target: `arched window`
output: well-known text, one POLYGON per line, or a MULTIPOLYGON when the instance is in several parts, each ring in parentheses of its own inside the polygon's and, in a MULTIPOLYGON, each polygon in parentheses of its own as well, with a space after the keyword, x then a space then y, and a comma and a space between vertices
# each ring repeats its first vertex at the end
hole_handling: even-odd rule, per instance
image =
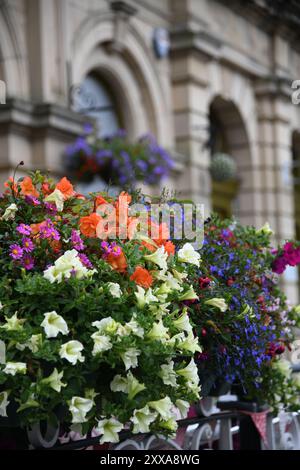
POLYGON ((73 109, 78 112, 91 117, 95 119, 98 130, 99 136, 103 137, 115 133, 121 126, 121 125, 114 98, 106 82, 95 74, 89 74, 83 81, 80 86, 74 89, 73 98, 73 109))
MULTIPOLYGON (((235 178, 225 182, 219 182, 212 179, 211 193, 213 213, 214 212, 218 213, 221 218, 227 218, 237 214, 238 210, 238 203, 237 198, 239 186, 237 179, 235 178)), ((210 145, 211 157, 218 154, 231 154, 231 149, 221 116, 218 107, 213 104, 210 107, 209 115, 210 125, 210 145)))

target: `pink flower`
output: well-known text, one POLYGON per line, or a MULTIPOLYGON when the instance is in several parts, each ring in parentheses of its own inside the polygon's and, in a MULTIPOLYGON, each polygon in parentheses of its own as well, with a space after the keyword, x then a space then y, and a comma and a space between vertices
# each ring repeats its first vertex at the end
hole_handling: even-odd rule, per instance
POLYGON ((46 239, 50 238, 54 240, 59 241, 60 239, 60 235, 58 231, 55 228, 52 221, 49 219, 47 219, 40 227, 40 237, 44 239, 46 239))
POLYGON ((285 270, 288 263, 287 262, 286 258, 284 256, 280 256, 274 260, 272 266, 272 270, 277 274, 282 274, 285 270))
POLYGON ((34 245, 31 239, 29 238, 23 238, 22 241, 22 247, 24 251, 24 252, 29 253, 34 250, 34 245))
POLYGON ((40 205, 40 201, 35 197, 31 195, 26 195, 25 197, 25 201, 30 204, 33 204, 35 206, 40 205))
POLYGON ((31 228, 30 226, 23 223, 21 223, 16 229, 20 234, 25 235, 30 235, 31 233, 31 228))
POLYGON ((46 211, 50 214, 55 214, 57 213, 57 209, 55 204, 53 203, 48 202, 44 202, 44 204, 46 211))
POLYGON ((21 258, 22 258, 23 254, 23 250, 20 246, 16 244, 12 244, 10 247, 10 255, 13 259, 17 260, 21 258))
POLYGON ((79 253, 78 256, 84 266, 91 269, 93 268, 93 265, 92 264, 86 255, 82 253, 79 253))
POLYGON ((34 258, 29 255, 25 255, 22 259, 22 266, 27 270, 31 270, 34 266, 34 258))
POLYGON ((71 235, 71 241, 73 245, 73 246, 77 251, 81 251, 84 250, 85 246, 82 240, 78 231, 73 229, 71 235))

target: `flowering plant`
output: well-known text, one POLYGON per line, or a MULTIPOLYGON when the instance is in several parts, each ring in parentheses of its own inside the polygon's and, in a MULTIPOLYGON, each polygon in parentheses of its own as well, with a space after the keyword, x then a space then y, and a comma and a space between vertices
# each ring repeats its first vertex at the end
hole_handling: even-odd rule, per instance
POLYGON ((125 239, 111 238, 107 231, 105 240, 99 238, 99 229, 105 218, 100 209, 109 201, 119 214, 120 206, 128 210, 132 198, 125 193, 115 200, 98 194, 85 198, 76 192, 66 177, 57 184, 37 172, 18 181, 10 180, 0 200, 0 290, 1 294, 0 329, 0 379, 0 419, 5 422, 15 408, 21 424, 26 425, 45 419, 60 420, 66 428, 79 428, 82 434, 96 430, 101 437, 101 443, 118 441, 118 432, 125 428, 135 433, 152 431, 170 435, 176 431, 176 419, 186 416, 189 404, 199 398, 198 374, 193 358, 194 353, 201 350, 194 335, 183 301, 197 297, 190 285, 189 278, 192 269, 191 258, 179 257, 164 230, 156 240, 134 238, 135 218, 128 216, 129 235, 125 239))
POLYGON ((200 300, 190 304, 191 318, 196 326, 195 330, 203 346, 203 351, 199 353, 197 359, 203 394, 217 392, 216 386, 238 384, 244 396, 266 402, 276 408, 280 401, 287 406, 299 392, 298 385, 291 380, 278 380, 278 370, 277 365, 281 355, 291 344, 294 338, 293 327, 300 324, 299 309, 288 305, 286 298, 278 285, 278 280, 271 268, 274 258, 274 253, 270 245, 271 231, 267 224, 260 231, 252 227, 245 227, 232 220, 222 221, 214 215, 206 225, 204 242, 201 252, 202 261, 194 281, 194 288, 200 300))
POLYGON ((294 241, 287 241, 284 245, 277 250, 273 250, 274 258, 272 265, 272 270, 278 274, 282 274, 285 270, 288 265, 294 267, 300 264, 300 245, 294 241))
POLYGON ((150 185, 158 184, 160 180, 168 175, 175 164, 166 150, 159 146, 155 139, 152 135, 144 135, 137 141, 132 143, 127 138, 125 131, 120 130, 113 135, 104 138, 100 138, 94 133, 89 133, 77 138, 76 141, 67 148, 65 160, 66 169, 80 181, 91 182, 97 174, 106 182, 121 186, 133 185, 138 181, 142 181, 150 185))

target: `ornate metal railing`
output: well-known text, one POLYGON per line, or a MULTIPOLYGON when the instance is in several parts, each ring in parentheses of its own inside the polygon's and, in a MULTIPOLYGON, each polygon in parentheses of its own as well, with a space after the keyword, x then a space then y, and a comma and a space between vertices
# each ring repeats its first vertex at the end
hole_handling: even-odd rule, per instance
MULTIPOLYGON (((216 398, 208 397, 201 401, 194 411, 197 415, 178 422, 179 428, 175 439, 167 439, 161 436, 156 436, 148 434, 132 435, 129 431, 125 431, 120 434, 120 443, 104 447, 107 449, 119 451, 126 450, 183 450, 197 451, 205 449, 233 450, 240 449, 300 450, 300 413, 292 413, 282 412, 277 416, 273 416, 266 408, 260 409, 255 404, 229 400, 227 396, 218 402, 216 398), (261 422, 254 424, 253 416, 262 418, 261 422), (261 423, 260 433, 258 423, 261 423), (265 425, 265 433, 262 431, 265 425)), ((31 448, 58 450, 95 449, 105 449, 99 445, 99 436, 90 436, 82 439, 73 435, 64 437, 63 439, 59 438, 59 428, 47 427, 42 433, 41 426, 37 424, 31 430, 27 431, 31 448)))

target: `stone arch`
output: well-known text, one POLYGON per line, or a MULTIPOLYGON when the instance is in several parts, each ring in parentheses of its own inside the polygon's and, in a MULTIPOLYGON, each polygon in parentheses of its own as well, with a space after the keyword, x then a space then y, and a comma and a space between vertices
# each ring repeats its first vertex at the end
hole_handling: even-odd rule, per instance
POLYGON ((122 43, 122 49, 119 53, 113 49, 114 39, 114 23, 112 17, 102 15, 96 18, 88 19, 75 34, 71 49, 71 69, 72 83, 80 83, 84 76, 93 71, 99 73, 109 82, 126 118, 129 134, 133 137, 148 131, 154 133, 162 145, 171 146, 171 124, 169 120, 169 107, 153 62, 150 56, 149 50, 133 24, 127 25, 127 30, 122 43))
POLYGON ((232 99, 225 98, 221 95, 215 95, 211 101, 209 106, 210 112, 214 114, 219 123, 223 137, 226 142, 226 150, 234 159, 237 165, 237 175, 239 186, 236 197, 236 205, 234 213, 242 222, 255 224, 254 212, 255 210, 254 204, 253 177, 253 166, 250 143, 246 125, 242 115, 238 107, 232 99))
POLYGON ((14 26, 14 22, 9 11, 7 5, 6 7, 5 2, 0 11, 0 67, 1 79, 5 81, 6 85, 7 93, 10 96, 14 96, 25 97, 26 91, 25 80, 26 74, 20 58, 21 56, 19 49, 18 40, 14 26))

